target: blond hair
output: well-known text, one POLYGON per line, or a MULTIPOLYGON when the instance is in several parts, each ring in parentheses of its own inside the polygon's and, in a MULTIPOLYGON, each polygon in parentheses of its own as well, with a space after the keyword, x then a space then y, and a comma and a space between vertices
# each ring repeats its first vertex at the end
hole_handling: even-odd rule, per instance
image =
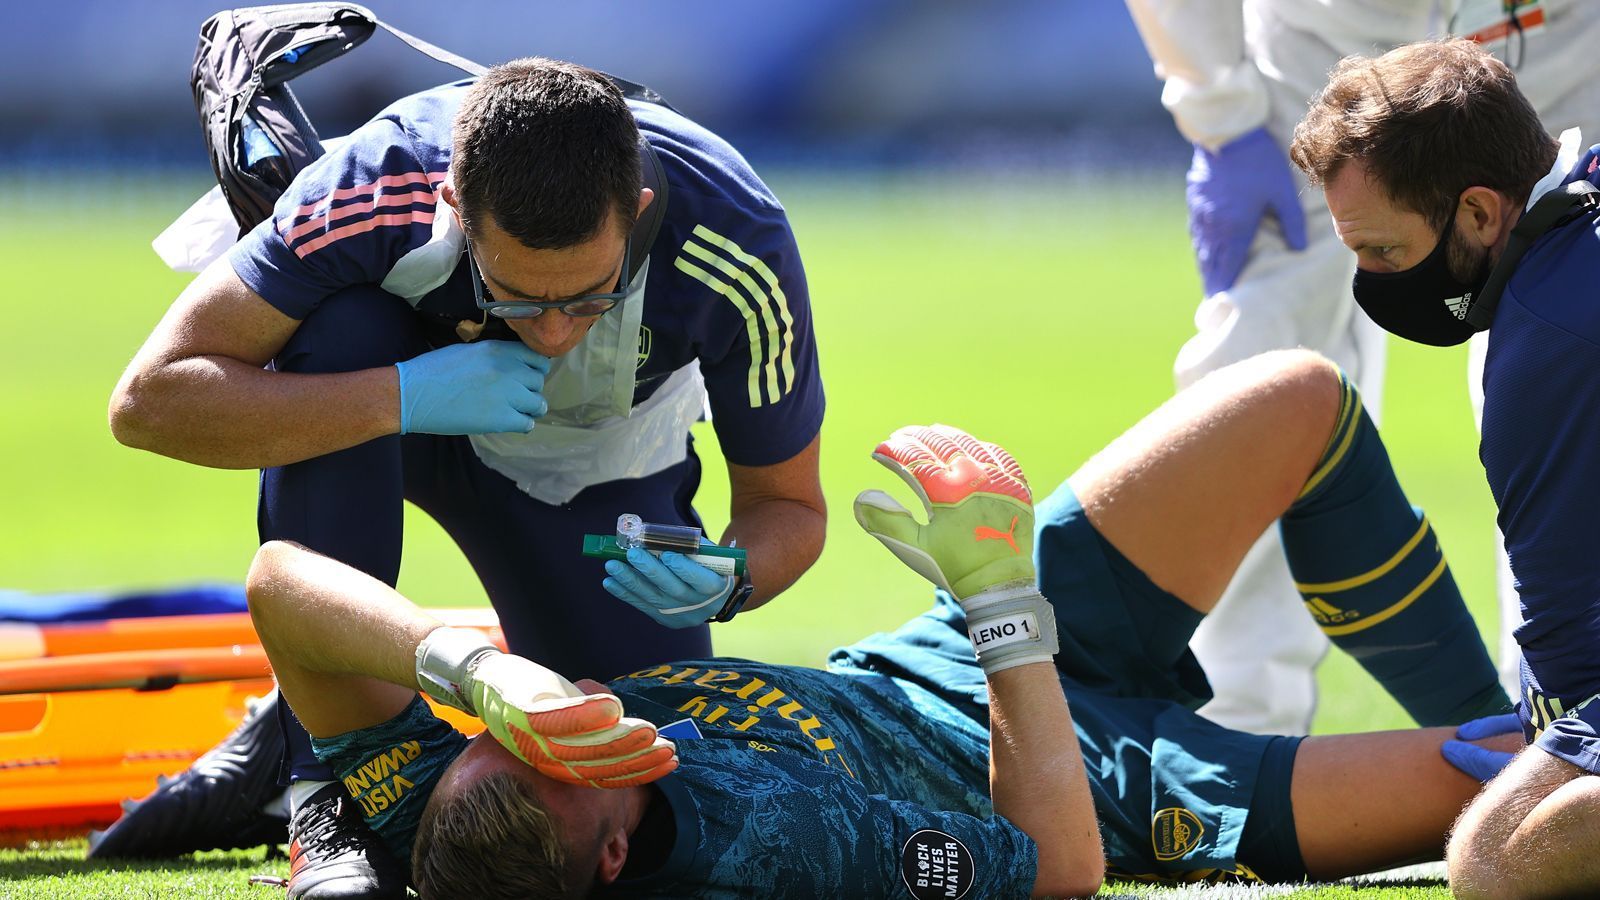
POLYGON ((510 772, 492 772, 446 802, 431 802, 420 820, 413 849, 413 884, 422 900, 441 898, 471 898, 477 900, 580 897, 586 893, 593 875, 572 872, 574 860, 566 850, 561 824, 542 806, 532 787, 510 772))

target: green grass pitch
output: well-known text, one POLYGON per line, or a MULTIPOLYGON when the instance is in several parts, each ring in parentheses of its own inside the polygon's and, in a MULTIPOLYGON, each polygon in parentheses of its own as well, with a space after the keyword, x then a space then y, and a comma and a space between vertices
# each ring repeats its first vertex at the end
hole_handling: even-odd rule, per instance
MULTIPOLYGON (((898 425, 934 421, 953 423, 1012 449, 1041 497, 1098 448, 1171 393, 1170 360, 1189 333, 1198 284, 1189 253, 1178 175, 1154 184, 953 173, 894 177, 787 172, 770 179, 790 211, 807 263, 829 405, 823 440, 823 478, 832 515, 826 552, 810 574, 776 603, 717 630, 719 653, 818 664, 832 646, 901 622, 926 607, 927 587, 856 529, 849 512, 851 498, 864 487, 901 487, 868 457, 875 443, 898 425)), ((9 333, 0 379, 0 587, 44 591, 240 580, 254 548, 255 472, 206 470, 118 446, 105 428, 105 401, 121 370, 187 278, 164 269, 147 242, 206 185, 198 179, 66 186, 12 183, 22 200, 0 224, 1 306, 9 333)), ((1412 501, 1427 507, 1467 598, 1489 636, 1494 630, 1492 506, 1476 456, 1461 350, 1435 351, 1393 343, 1382 430, 1412 501)), ((0 852, 0 897, 266 897, 245 876, 286 867, 260 854, 215 854, 163 867, 104 868, 81 861, 81 846, 68 843, 0 852)), ((454 545, 425 517, 409 509, 402 591, 426 605, 483 604, 483 594, 454 545)), ((1406 726, 1405 716, 1351 662, 1334 652, 1323 666, 1316 731, 1332 732, 1406 726)), ((1444 897, 1442 887, 1343 887, 1239 892, 1234 889, 1120 890, 1141 896, 1444 897)), ((707 477, 697 505, 715 534, 726 520, 727 494, 713 434, 699 426, 707 477)))

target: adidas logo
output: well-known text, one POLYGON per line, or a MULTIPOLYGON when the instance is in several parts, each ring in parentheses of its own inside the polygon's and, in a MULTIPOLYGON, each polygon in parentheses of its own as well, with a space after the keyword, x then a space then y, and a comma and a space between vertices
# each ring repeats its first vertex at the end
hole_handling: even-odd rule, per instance
POLYGON ((1444 302, 1447 308, 1457 320, 1464 320, 1471 305, 1473 296, 1470 292, 1458 298, 1450 299, 1446 299, 1444 302))
POLYGON ((1305 600, 1305 604, 1312 617, 1321 625, 1336 625, 1355 620, 1361 616, 1360 611, 1339 609, 1320 597, 1312 597, 1305 600))

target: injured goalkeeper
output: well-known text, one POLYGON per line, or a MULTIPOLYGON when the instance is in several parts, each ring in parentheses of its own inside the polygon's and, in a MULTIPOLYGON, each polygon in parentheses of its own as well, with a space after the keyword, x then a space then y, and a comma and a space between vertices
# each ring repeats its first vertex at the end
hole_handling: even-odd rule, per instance
POLYGON ((1426 519, 1407 502, 1354 389, 1333 365, 1308 352, 1269 353, 1217 372, 1167 402, 1085 465, 1035 510, 1022 470, 1003 449, 946 426, 900 429, 873 455, 910 485, 927 510, 920 521, 882 491, 864 492, 854 507, 859 524, 937 588, 934 608, 890 634, 876 634, 832 653, 826 671, 732 659, 683 660, 599 682, 570 683, 537 662, 498 651, 476 632, 445 627, 376 579, 287 543, 262 546, 248 577, 250 608, 284 694, 353 798, 341 814, 361 815, 410 867, 421 897, 629 896, 958 897, 1080 896, 1095 893, 1106 874, 1154 880, 1328 879, 1441 856, 1449 823, 1521 739, 1491 717, 1510 708, 1426 519), (1186 641, 1250 545, 1279 519, 1295 576, 1318 620, 1421 724, 1446 727, 1344 736, 1277 737, 1231 732, 1192 713, 1210 692, 1186 641), (486 732, 470 741, 432 714, 417 691, 482 718, 486 732))

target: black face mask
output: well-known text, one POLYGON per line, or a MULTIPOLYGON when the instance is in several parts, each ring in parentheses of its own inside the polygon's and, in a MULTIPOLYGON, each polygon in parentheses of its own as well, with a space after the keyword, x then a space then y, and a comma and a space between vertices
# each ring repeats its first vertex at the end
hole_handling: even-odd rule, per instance
POLYGON ((1429 258, 1404 272, 1376 274, 1357 271, 1352 285, 1356 301, 1377 325, 1394 334, 1413 341, 1439 346, 1456 345, 1491 326, 1501 295, 1525 253, 1544 233, 1579 218, 1593 219, 1600 206, 1600 188, 1579 179, 1543 194, 1516 223, 1498 260, 1491 267, 1487 258, 1482 260, 1470 284, 1459 281, 1449 273, 1447 247, 1455 228, 1453 222, 1429 258))
POLYGON ((1488 257, 1481 261, 1471 281, 1463 282, 1453 275, 1448 264, 1448 247, 1456 231, 1452 221, 1431 254, 1419 264, 1400 272, 1374 273, 1357 270, 1352 285, 1355 300, 1364 312, 1384 330, 1411 341, 1436 346, 1450 346, 1460 344, 1482 329, 1468 322, 1466 317, 1475 297, 1481 294, 1491 272, 1488 257))

